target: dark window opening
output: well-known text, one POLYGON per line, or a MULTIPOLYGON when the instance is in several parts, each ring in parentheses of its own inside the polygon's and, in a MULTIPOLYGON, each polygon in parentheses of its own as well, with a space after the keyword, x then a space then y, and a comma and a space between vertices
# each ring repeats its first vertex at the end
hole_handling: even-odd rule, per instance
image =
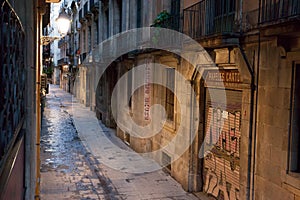
POLYGON ((91 26, 89 26, 88 29, 88 52, 90 52, 92 48, 92 42, 91 39, 92 41, 91 31, 92 33, 91 28, 91 26))
POLYGON ((119 31, 117 32, 122 32, 122 0, 118 0, 117 2, 119 14, 119 21, 118 19, 119 23, 119 31))
POLYGON ((142 0, 137 0, 137 28, 143 27, 142 26, 142 0))
POLYGON ((296 64, 293 69, 293 83, 292 88, 293 88, 292 99, 292 103, 291 124, 291 136, 290 140, 291 144, 290 149, 290 171, 293 172, 300 172, 300 120, 300 64, 296 64))
POLYGON ((175 69, 173 68, 167 68, 166 71, 166 83, 167 87, 166 92, 166 111, 167 119, 173 121, 174 119, 174 98, 175 80, 175 69))
POLYGON ((96 45, 98 45, 100 41, 99 40, 99 25, 98 21, 95 21, 96 29, 96 45))
POLYGON ((171 15, 178 15, 180 12, 180 0, 172 0, 171 3, 171 15))
POLYGON ((127 84, 128 91, 127 89, 128 101, 128 107, 131 108, 132 106, 132 93, 131 95, 132 91, 132 74, 130 73, 128 73, 128 78, 127 82, 128 86, 127 84))
POLYGON ((172 0, 171 3, 171 17, 170 22, 172 26, 173 29, 178 31, 179 29, 179 25, 180 21, 179 23, 180 15, 180 0, 172 0))
POLYGON ((106 29, 106 33, 105 38, 106 40, 109 36, 109 13, 108 8, 105 12, 105 17, 106 29))

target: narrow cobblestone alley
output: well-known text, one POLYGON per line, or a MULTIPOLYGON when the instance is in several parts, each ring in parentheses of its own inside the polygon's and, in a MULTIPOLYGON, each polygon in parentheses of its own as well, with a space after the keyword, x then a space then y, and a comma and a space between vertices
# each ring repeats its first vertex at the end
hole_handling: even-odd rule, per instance
POLYGON ((62 99, 62 96, 57 96, 53 89, 46 99, 45 108, 43 114, 41 140, 41 199, 113 199, 117 199, 113 197, 114 193, 109 187, 109 183, 102 180, 97 173, 97 168, 95 168, 95 160, 91 154, 87 151, 81 142, 73 123, 72 119, 69 113, 67 112, 68 104, 66 104, 66 100, 70 100, 70 95, 66 93, 65 99, 62 99))
POLYGON ((192 194, 185 192, 177 182, 167 174, 160 169, 143 173, 129 173, 125 170, 136 166, 149 167, 156 166, 156 164, 142 160, 139 155, 132 150, 114 135, 114 130, 106 128, 95 118, 95 114, 85 107, 77 102, 70 94, 65 92, 55 85, 50 85, 50 92, 46 97, 42 123, 41 148, 41 199, 127 199, 131 200, 150 199, 198 199, 192 194), (117 165, 112 168, 107 165, 107 160, 113 161, 117 165), (129 153, 123 155, 118 149, 124 149, 129 153))

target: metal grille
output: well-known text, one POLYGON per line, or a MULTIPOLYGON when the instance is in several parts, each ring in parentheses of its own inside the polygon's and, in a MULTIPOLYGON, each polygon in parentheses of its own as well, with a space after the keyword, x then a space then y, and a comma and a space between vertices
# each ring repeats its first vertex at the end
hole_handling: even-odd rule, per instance
POLYGON ((241 130, 241 112, 242 92, 235 90, 225 90, 226 96, 226 102, 223 101, 223 94, 220 89, 216 89, 210 88, 206 95, 206 106, 205 115, 206 119, 205 136, 205 144, 208 146, 214 146, 204 159, 204 191, 218 199, 239 199, 239 173, 240 169, 239 165, 241 130), (214 99, 210 99, 210 94, 214 93, 214 99))
POLYGON ((1 5, 0 18, 0 69, 0 81, 1 85, 0 90, 0 169, 15 140, 22 126, 25 113, 25 106, 24 102, 25 98, 25 79, 24 56, 24 30, 17 15, 7 1, 0 0, 1 5))
POLYGON ((193 38, 197 39, 201 37, 206 36, 217 34, 229 34, 237 31, 237 27, 235 23, 236 5, 236 0, 203 0, 198 3, 184 10, 184 22, 183 32, 193 38))
POLYGON ((279 20, 281 19, 292 18, 300 15, 300 1, 298 0, 262 0, 261 3, 260 8, 261 12, 260 23, 270 22, 279 20))

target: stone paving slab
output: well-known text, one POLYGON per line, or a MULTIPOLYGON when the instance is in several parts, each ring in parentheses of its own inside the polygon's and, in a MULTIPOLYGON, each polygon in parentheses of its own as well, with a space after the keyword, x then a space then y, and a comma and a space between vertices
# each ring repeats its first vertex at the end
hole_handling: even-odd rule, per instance
MULTIPOLYGON (((121 199, 136 200, 169 199, 188 200, 199 199, 191 193, 185 192, 179 183, 174 180, 170 175, 162 171, 159 166, 155 161, 148 159, 133 151, 118 138, 115 135, 115 130, 106 127, 96 118, 95 113, 91 111, 86 107, 78 103, 75 98, 60 89, 56 86, 51 85, 51 89, 55 91, 57 97, 61 98, 63 105, 68 105, 67 112, 70 113, 79 137, 89 153, 88 159, 92 168, 97 175, 89 178, 86 183, 96 188, 95 184, 108 185, 97 190, 97 194, 93 199, 121 199), (106 193, 111 193, 108 197, 106 193), (72 102, 71 107, 69 102, 72 102)), ((85 182, 84 178, 79 180, 85 182)), ((86 195, 82 193, 80 196, 86 195)))
POLYGON ((70 106, 71 95, 64 93, 57 88, 50 86, 50 95, 47 95, 46 106, 43 114, 41 140, 41 182, 40 199, 45 200, 66 199, 70 200, 77 199, 83 200, 84 199, 119 199, 114 197, 115 193, 111 184, 111 182, 106 181, 98 172, 98 163, 91 153, 89 153, 83 145, 79 138, 70 116, 66 109, 70 106))
POLYGON ((101 124, 99 124, 99 120, 95 117, 95 113, 91 111, 75 100, 72 107, 72 117, 80 138, 81 138, 84 144, 102 165, 98 167, 105 169, 104 175, 109 178, 116 189, 122 198, 123 199, 186 199, 198 199, 192 194, 185 192, 179 183, 175 181, 172 177, 161 170, 159 165, 155 161, 143 157, 126 146, 120 139, 115 136, 115 130, 107 128, 101 124), (147 172, 142 174, 136 173, 127 173, 137 169, 146 171, 147 172), (160 170, 153 171, 153 169, 158 169, 160 170))

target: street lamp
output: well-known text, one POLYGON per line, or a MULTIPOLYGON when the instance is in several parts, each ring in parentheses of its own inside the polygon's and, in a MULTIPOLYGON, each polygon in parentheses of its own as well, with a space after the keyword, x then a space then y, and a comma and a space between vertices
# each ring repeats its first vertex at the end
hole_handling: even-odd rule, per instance
POLYGON ((43 36, 41 37, 41 41, 42 45, 47 45, 57 39, 59 39, 65 36, 66 35, 68 31, 70 26, 71 18, 65 11, 63 7, 61 11, 59 14, 58 18, 56 20, 57 25, 58 29, 58 33, 59 32, 61 36, 43 36))
POLYGON ((59 14, 58 18, 56 20, 58 28, 59 33, 63 36, 65 36, 67 33, 70 27, 71 18, 70 17, 65 11, 63 8, 59 14))

